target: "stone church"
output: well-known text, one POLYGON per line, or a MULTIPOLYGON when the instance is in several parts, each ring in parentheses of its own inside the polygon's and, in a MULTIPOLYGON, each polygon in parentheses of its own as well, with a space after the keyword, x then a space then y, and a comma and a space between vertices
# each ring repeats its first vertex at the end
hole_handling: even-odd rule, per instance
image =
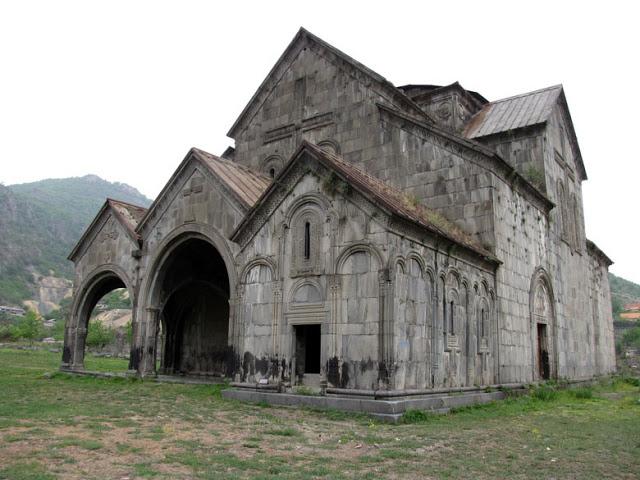
POLYGON ((581 184, 587 177, 563 88, 559 85, 491 102, 457 83, 444 86, 419 84, 396 87, 385 78, 301 28, 227 133, 236 145, 217 156, 192 147, 149 209, 108 199, 69 256, 76 273, 72 312, 66 326, 62 369, 82 372, 88 319, 98 299, 114 288, 127 288, 134 307, 130 369, 142 376, 165 375, 223 377, 239 385, 267 385, 282 390, 295 385, 323 386, 335 393, 433 390, 524 383, 558 378, 585 379, 615 371, 613 326, 607 270, 612 261, 585 235, 581 184))

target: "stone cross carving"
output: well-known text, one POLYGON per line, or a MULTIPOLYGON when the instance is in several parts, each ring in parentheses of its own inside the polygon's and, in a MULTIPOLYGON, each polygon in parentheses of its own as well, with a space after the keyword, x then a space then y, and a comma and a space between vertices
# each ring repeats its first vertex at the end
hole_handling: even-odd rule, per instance
POLYGON ((300 142, 302 138, 302 133, 311 130, 320 128, 334 123, 333 112, 326 112, 302 119, 296 122, 285 125, 265 132, 263 142, 265 144, 293 136, 296 144, 300 142))
POLYGON ((299 144, 302 138, 302 133, 309 130, 320 128, 333 123, 333 112, 328 112, 317 114, 304 118, 304 112, 307 101, 307 83, 312 79, 305 77, 301 77, 296 80, 294 84, 292 113, 297 113, 298 120, 288 124, 265 132, 263 140, 265 144, 293 136, 296 145, 299 144))
POLYGON ((200 199, 198 194, 203 192, 204 179, 201 177, 192 177, 188 188, 184 189, 182 193, 185 198, 184 222, 193 222, 196 220, 195 215, 194 204, 198 202, 200 199))

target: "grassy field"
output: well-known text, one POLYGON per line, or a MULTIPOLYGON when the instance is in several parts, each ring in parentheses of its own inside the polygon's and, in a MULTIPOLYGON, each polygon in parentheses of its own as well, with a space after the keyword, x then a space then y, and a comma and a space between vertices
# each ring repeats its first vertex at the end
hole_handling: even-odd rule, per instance
MULTIPOLYGON (((80 378, 57 373, 58 355, 49 352, 0 349, 0 479, 51 479, 226 478, 357 479, 403 478, 512 478, 561 479, 640 478, 640 388, 618 381, 590 389, 558 392, 543 389, 531 395, 438 417, 412 412, 401 425, 380 424, 363 415, 246 405, 221 399, 220 387, 162 384, 121 379, 80 378)), ((88 370, 122 370, 127 368, 122 360, 88 358, 88 370)))

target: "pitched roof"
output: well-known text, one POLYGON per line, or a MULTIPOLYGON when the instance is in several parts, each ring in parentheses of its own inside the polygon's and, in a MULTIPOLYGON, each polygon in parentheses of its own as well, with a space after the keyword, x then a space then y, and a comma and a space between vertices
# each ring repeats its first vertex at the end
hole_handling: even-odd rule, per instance
POLYGON ((592 241, 586 238, 586 244, 588 253, 605 264, 607 267, 612 265, 614 263, 596 244, 592 241))
POLYGON ((543 123, 547 120, 562 90, 562 85, 556 85, 547 88, 503 99, 488 103, 477 113, 471 119, 465 129, 464 134, 467 138, 476 138, 543 123))
POLYGON ((294 59, 299 47, 306 42, 317 46, 324 51, 336 56, 341 61, 365 75, 398 105, 403 107, 413 114, 428 122, 433 122, 429 115, 424 111, 402 91, 381 75, 372 70, 338 49, 301 27, 290 43, 267 75, 227 133, 230 138, 235 138, 237 132, 251 112, 258 108, 262 103, 280 77, 275 75, 280 68, 294 59))
POLYGON ((272 179, 260 173, 254 171, 246 167, 226 159, 211 154, 196 148, 192 148, 193 152, 231 189, 235 192, 240 199, 249 207, 253 206, 258 199, 271 183, 272 179))
POLYGON ((634 303, 629 303, 624 305, 623 310, 626 311, 640 311, 640 302, 632 302, 634 303))
POLYGON ((252 206, 271 182, 271 178, 229 160, 221 158, 200 149, 192 147, 185 157, 136 227, 136 233, 140 231, 152 216, 160 203, 160 199, 166 195, 180 174, 191 161, 196 161, 220 180, 234 198, 247 210, 252 206))
POLYGON ((67 258, 73 261, 81 249, 93 229, 97 226, 100 219, 107 211, 111 211, 134 243, 139 244, 140 240, 140 236, 135 231, 138 224, 147 212, 147 208, 116 200, 107 198, 103 205, 89 226, 87 227, 67 258))
POLYGON ((114 199, 108 198, 107 202, 111 207, 122 224, 134 239, 139 240, 139 236, 135 232, 137 225, 147 212, 147 208, 120 201, 114 199))
POLYGON ((235 239, 239 233, 254 215, 260 206, 279 183, 277 179, 285 174, 296 161, 301 157, 303 152, 309 153, 322 164, 336 172, 355 190, 372 200, 374 204, 392 214, 414 223, 427 230, 462 246, 487 259, 497 262, 496 257, 472 239, 458 227, 436 212, 409 198, 406 194, 347 162, 337 155, 330 153, 307 141, 303 141, 271 186, 262 196, 232 234, 231 239, 235 239))

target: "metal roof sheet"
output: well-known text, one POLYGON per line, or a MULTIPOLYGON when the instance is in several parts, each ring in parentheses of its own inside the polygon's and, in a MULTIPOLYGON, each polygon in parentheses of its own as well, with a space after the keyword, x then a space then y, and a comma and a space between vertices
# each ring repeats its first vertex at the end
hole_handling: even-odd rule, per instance
POLYGON ((556 101, 562 90, 562 85, 556 85, 551 87, 499 100, 487 104, 471 118, 465 129, 464 135, 468 138, 476 138, 538 124, 545 122, 551 113, 556 101))

